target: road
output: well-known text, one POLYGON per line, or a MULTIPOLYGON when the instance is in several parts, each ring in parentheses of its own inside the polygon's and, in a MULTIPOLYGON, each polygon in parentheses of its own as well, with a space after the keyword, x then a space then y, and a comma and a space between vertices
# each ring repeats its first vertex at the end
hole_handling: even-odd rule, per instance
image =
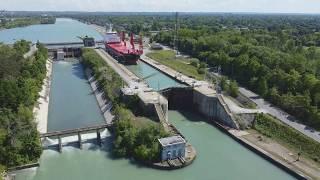
POLYGON ((292 116, 285 112, 279 108, 274 106, 268 102, 266 101, 258 95, 253 92, 242 87, 240 87, 239 90, 242 94, 249 98, 254 102, 255 102, 262 112, 267 113, 275 117, 280 120, 284 123, 299 131, 309 137, 315 140, 320 143, 320 132, 318 131, 313 130, 302 124, 297 122, 297 120, 292 116))

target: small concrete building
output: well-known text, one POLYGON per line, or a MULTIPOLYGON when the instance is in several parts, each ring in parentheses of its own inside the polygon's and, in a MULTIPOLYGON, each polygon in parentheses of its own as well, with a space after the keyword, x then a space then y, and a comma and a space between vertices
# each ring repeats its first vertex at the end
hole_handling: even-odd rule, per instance
POLYGON ((175 135, 177 136, 173 136, 159 139, 158 140, 161 145, 161 160, 163 161, 172 159, 183 158, 185 157, 185 151, 186 143, 185 139, 180 136, 181 135, 175 135))
POLYGON ((83 39, 84 46, 87 47, 91 47, 95 46, 95 39, 92 37, 85 36, 83 39))

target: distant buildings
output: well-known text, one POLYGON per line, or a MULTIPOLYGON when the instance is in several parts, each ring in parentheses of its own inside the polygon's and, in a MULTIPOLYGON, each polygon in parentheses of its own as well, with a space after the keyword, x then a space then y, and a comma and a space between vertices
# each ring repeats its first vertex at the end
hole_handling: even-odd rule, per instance
POLYGON ((159 139, 158 140, 161 146, 161 160, 163 161, 180 158, 184 158, 185 157, 185 153, 186 143, 185 139, 180 136, 181 135, 175 135, 177 136, 173 136, 159 139))

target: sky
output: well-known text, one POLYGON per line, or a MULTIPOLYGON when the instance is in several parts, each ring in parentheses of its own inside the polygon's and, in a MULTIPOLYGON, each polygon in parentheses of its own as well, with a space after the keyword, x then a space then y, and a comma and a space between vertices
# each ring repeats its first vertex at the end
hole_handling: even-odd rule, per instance
POLYGON ((0 0, 0 9, 10 10, 35 11, 85 11, 120 12, 124 11, 127 12, 171 12, 175 11, 184 12, 243 12, 278 13, 320 13, 320 0, 0 0))

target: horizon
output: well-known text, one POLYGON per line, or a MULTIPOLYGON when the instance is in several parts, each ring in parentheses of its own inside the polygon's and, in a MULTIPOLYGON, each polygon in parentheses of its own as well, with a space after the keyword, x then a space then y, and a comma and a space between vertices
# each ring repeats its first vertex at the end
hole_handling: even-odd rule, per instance
POLYGON ((45 12, 86 12, 90 13, 108 12, 112 13, 119 12, 147 13, 148 12, 175 12, 198 13, 250 13, 257 14, 255 13, 264 14, 320 14, 320 1, 310 0, 285 0, 281 1, 273 0, 226 0, 222 1, 218 0, 200 0, 196 1, 192 0, 175 0, 177 1, 164 0, 160 2, 155 0, 137 0, 133 3, 128 0, 109 1, 107 0, 96 0, 92 1, 88 0, 84 0, 80 2, 75 0, 66 1, 62 0, 29 0, 28 2, 21 0, 13 0, 9 1, 1 0, 0 2, 4 5, 0 8, 8 11, 45 12))
POLYGON ((239 12, 231 12, 233 11, 225 12, 218 12, 214 11, 210 12, 198 11, 83 11, 69 10, 71 11, 65 10, 60 10, 62 11, 56 10, 47 11, 43 10, 5 10, 3 9, 1 10, 5 12, 3 13, 62 13, 60 14, 67 13, 86 13, 91 14, 89 13, 95 14, 93 13, 102 14, 111 14, 126 13, 130 14, 134 13, 139 14, 167 14, 174 13, 178 12, 180 15, 189 14, 216 14, 214 15, 223 14, 234 14, 253 15, 303 15, 320 15, 320 12, 316 13, 312 13, 306 12, 308 13, 298 12, 239 12))

